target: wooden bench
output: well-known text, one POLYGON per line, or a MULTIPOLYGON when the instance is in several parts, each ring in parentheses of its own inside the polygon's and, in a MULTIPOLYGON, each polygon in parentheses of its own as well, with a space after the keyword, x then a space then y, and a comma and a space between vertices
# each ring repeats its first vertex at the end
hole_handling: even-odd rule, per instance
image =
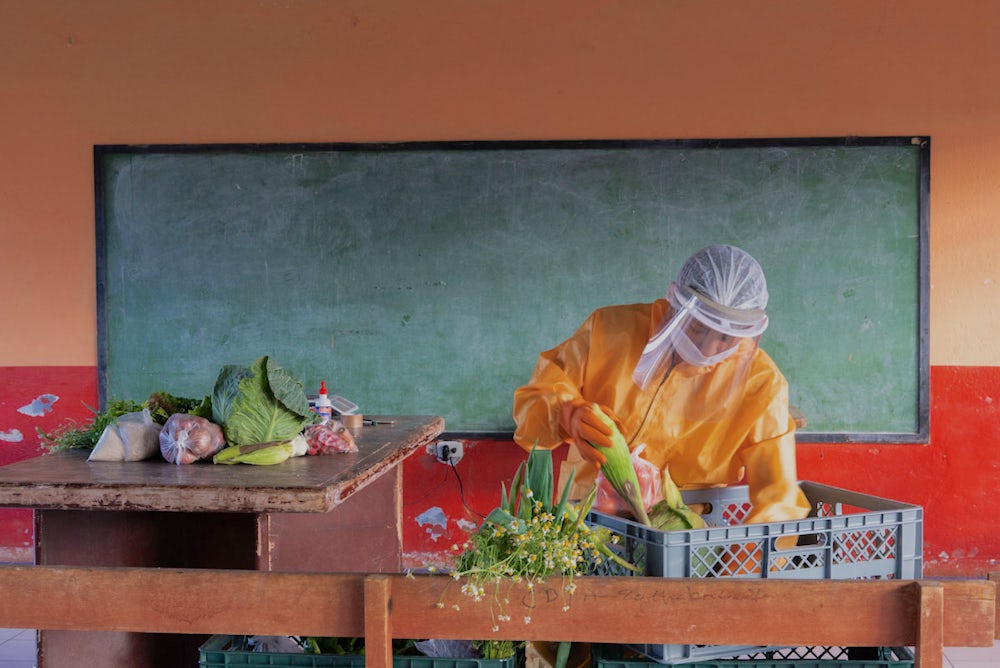
POLYGON ((391 638, 558 640, 622 643, 874 646, 914 646, 917 668, 941 668, 943 646, 990 646, 997 635, 997 583, 991 580, 825 580, 821 581, 578 577, 573 598, 566 602, 556 579, 530 589, 526 583, 500 582, 510 620, 498 623, 488 601, 475 602, 461 594, 459 583, 446 576, 259 572, 223 570, 30 566, 0 566, 0 627, 97 631, 123 631, 177 634, 227 634, 365 636, 367 668, 391 668, 391 638))

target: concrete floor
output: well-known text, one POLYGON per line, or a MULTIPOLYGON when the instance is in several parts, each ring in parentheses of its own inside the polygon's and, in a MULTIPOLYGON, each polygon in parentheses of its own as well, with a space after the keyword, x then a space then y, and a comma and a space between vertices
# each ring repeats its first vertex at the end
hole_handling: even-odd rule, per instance
MULTIPOLYGON (((0 629, 0 668, 32 668, 37 665, 35 631, 19 629, 0 629)), ((992 648, 945 648, 945 668, 1000 668, 1000 641, 996 641, 992 648)))

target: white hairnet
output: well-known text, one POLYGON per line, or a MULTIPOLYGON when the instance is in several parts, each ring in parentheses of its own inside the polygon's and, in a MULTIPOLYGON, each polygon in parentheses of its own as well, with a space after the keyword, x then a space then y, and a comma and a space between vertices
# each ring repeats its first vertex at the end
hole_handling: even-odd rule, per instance
POLYGON ((747 252, 730 245, 711 245, 695 253, 685 262, 668 291, 668 298, 676 310, 686 305, 692 309, 692 314, 706 325, 725 333, 740 336, 756 336, 763 332, 767 325, 766 309, 768 294, 764 273, 758 262, 747 252))

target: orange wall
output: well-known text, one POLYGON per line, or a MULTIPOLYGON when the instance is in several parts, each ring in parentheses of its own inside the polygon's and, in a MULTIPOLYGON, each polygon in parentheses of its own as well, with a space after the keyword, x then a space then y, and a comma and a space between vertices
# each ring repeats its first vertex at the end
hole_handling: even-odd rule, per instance
MULTIPOLYGON (((499 0, 414 2, 410 0, 148 0, 138 3, 127 0, 0 0, 0 81, 4 103, 0 118, 0 313, 0 368, 96 366, 95 264, 92 148, 94 144, 313 141, 758 137, 931 134, 931 364, 940 369, 971 369, 968 382, 984 385, 936 397, 938 425, 957 400, 996 401, 1000 347, 993 344, 1000 327, 1000 239, 992 231, 1000 210, 1000 87, 996 85, 1000 51, 1000 3, 984 0, 943 3, 933 0, 769 0, 499 0)), ((996 432, 984 411, 977 411, 971 444, 933 434, 931 446, 877 449, 858 456, 860 446, 832 445, 804 450, 809 465, 846 479, 882 465, 891 476, 908 467, 921 491, 933 484, 941 461, 973 456, 982 466, 948 470, 948 489, 978 508, 983 493, 998 489, 996 432)), ((960 537, 945 533, 946 553, 960 537)))
POLYGON ((728 1, 668 0, 442 0, 428 3, 409 0, 212 0, 92 0, 0 0, 0 78, 5 102, 0 133, 5 159, 0 162, 0 310, 17 316, 20 327, 0 327, 0 365, 94 364, 96 360, 92 148, 95 143, 159 143, 554 138, 670 138, 929 134, 933 137, 931 217, 931 363, 949 365, 999 365, 1000 346, 990 345, 1000 327, 998 259, 991 225, 1000 209, 1000 86, 995 85, 1000 53, 1000 3, 984 0, 943 3, 934 0, 728 1))

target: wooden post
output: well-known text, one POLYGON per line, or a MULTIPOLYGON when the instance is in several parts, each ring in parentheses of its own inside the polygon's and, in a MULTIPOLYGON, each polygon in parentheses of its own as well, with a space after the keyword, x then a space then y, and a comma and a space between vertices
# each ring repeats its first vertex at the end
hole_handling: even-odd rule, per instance
POLYGON ((944 620, 944 588, 939 582, 926 582, 916 581, 914 585, 919 612, 916 631, 917 639, 915 647, 915 668, 942 668, 943 662, 944 620))
POLYGON ((387 575, 370 575, 365 578, 364 584, 365 632, 365 663, 367 668, 392 668, 392 612, 391 581, 387 575))

